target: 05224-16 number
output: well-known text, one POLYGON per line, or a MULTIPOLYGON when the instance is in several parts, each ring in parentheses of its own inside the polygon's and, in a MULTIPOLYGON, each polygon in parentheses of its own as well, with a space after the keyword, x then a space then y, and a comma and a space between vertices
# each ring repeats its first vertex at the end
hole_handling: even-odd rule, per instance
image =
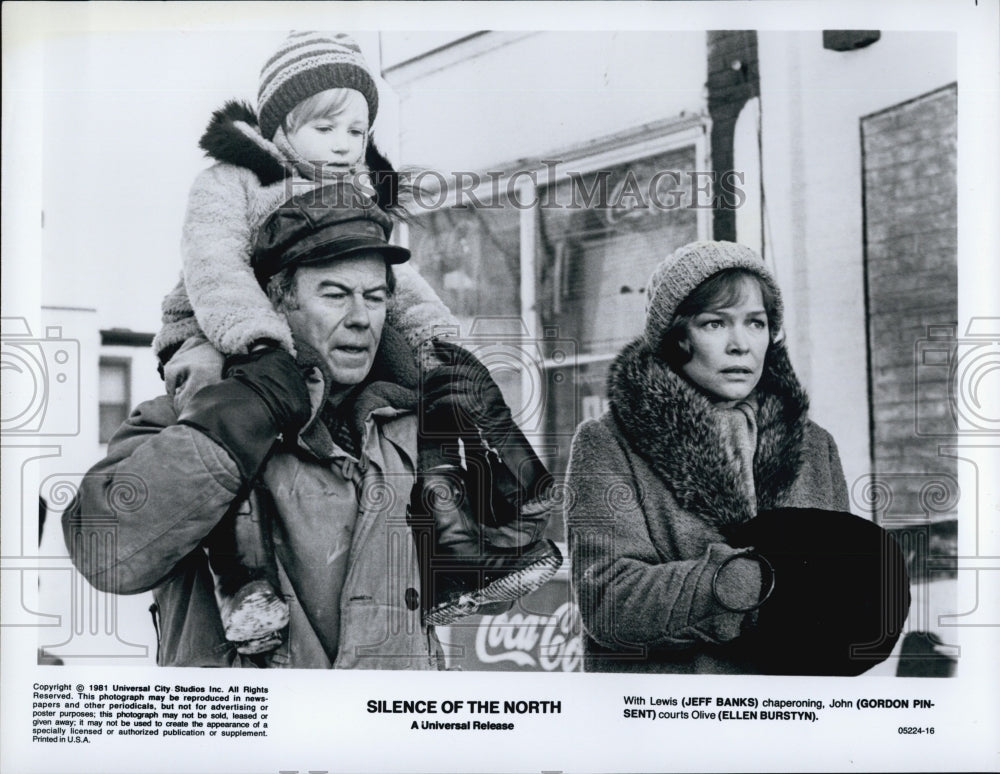
POLYGON ((898 734, 929 734, 933 735, 935 732, 935 727, 924 727, 902 726, 898 728, 898 734))

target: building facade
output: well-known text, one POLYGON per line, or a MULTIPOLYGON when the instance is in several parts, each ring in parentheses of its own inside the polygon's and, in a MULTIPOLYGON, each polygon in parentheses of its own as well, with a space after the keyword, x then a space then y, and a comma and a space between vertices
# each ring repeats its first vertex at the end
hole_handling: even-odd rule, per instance
MULTIPOLYGON (((731 31, 383 33, 360 36, 369 61, 380 62, 382 105, 376 139, 420 188, 412 225, 399 230, 418 266, 461 321, 460 337, 490 366, 527 434, 557 475, 563 473, 574 429, 606 408, 604 381, 611 358, 642 329, 646 281, 658 260, 692 239, 733 239, 758 249, 783 286, 790 356, 811 398, 811 413, 837 440, 855 509, 901 531, 921 581, 941 581, 949 565, 928 558, 954 555, 958 463, 938 453, 953 431, 950 358, 957 334, 956 42, 953 33, 731 31)), ((85 261, 73 258, 75 228, 87 229, 82 209, 71 209, 54 183, 46 214, 43 272, 62 281, 42 288, 42 317, 4 337, 5 361, 14 343, 31 340, 43 362, 59 336, 75 341, 78 412, 74 427, 54 418, 64 406, 54 390, 45 400, 58 457, 34 456, 4 470, 47 499, 50 516, 40 553, 51 566, 44 579, 42 646, 67 660, 93 657, 152 660, 156 644, 143 598, 110 598, 80 584, 54 528, 69 484, 102 455, 108 432, 128 407, 162 390, 148 342, 155 330, 160 298, 177 276, 175 250, 187 183, 203 163, 192 144, 179 159, 193 171, 183 182, 147 191, 146 210, 159 213, 150 234, 150 280, 130 281, 136 249, 110 233, 109 270, 98 280, 89 270, 97 242, 84 242, 85 261)), ((452 629, 452 664, 464 669, 578 669, 578 628, 565 570, 554 583, 501 618, 471 619, 452 629)), ((185 130, 195 139, 210 111, 235 94, 219 89, 195 94, 185 130)), ((940 592, 928 590, 910 629, 933 629, 940 592)), ((5 440, 40 419, 31 406, 4 417, 5 440)), ((224 82, 249 98, 255 86, 250 74, 224 82)), ((81 119, 98 133, 109 129, 85 111, 81 119)), ((549 536, 562 541, 564 525, 553 523, 549 536)), ((260 40, 261 61, 274 42, 260 40)), ((34 550, 25 529, 25 557, 34 550)))

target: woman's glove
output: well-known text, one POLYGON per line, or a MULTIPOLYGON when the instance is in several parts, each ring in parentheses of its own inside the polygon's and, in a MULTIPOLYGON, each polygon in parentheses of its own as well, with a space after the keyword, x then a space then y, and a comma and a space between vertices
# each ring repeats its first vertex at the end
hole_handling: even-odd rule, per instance
POLYGON ((282 438, 293 439, 311 416, 309 393, 296 361, 285 350, 274 347, 259 347, 249 354, 232 356, 225 361, 224 380, 203 388, 191 398, 178 419, 179 424, 186 424, 204 433, 225 448, 236 463, 244 480, 250 481, 257 475, 276 441, 282 438))

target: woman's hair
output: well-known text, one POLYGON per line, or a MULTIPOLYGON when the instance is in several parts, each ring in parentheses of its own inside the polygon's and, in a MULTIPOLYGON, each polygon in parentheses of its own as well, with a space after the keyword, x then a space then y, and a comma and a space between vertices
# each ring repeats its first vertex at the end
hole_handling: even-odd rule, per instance
MULTIPOLYGON (((745 279, 750 279, 759 286, 769 324, 775 319, 777 299, 770 287, 753 272, 738 267, 720 271, 706 279, 691 292, 678 306, 670 325, 661 338, 657 355, 676 371, 691 360, 692 354, 682 345, 686 342, 688 326, 695 316, 706 311, 728 307, 739 302, 744 295, 743 284, 745 279)), ((772 327, 769 331, 771 342, 775 340, 776 331, 772 327)))
POLYGON ((295 131, 308 121, 319 118, 331 118, 343 111, 353 89, 345 88, 333 88, 318 93, 302 101, 289 111, 282 123, 283 129, 287 134, 295 131))

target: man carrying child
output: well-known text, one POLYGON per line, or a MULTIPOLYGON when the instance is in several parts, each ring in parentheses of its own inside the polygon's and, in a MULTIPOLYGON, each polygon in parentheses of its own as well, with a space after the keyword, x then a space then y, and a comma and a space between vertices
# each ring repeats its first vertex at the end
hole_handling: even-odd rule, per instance
POLYGON ((109 512, 105 494, 120 476, 134 476, 151 493, 145 509, 120 517, 115 555, 83 556, 72 550, 79 569, 97 586, 123 594, 156 587, 161 664, 230 662, 249 659, 259 665, 410 667, 433 665, 438 651, 432 627, 510 602, 543 584, 562 562, 555 545, 541 537, 551 508, 550 477, 518 430, 498 389, 483 366, 460 347, 434 340, 434 332, 455 320, 423 279, 407 264, 408 251, 387 243, 398 206, 399 178, 371 142, 370 127, 378 106, 377 88, 355 42, 343 33, 291 33, 262 69, 257 111, 235 102, 215 114, 200 144, 217 162, 198 177, 191 191, 182 242, 183 280, 163 301, 164 326, 154 342, 168 394, 139 407, 109 446, 109 457, 95 467, 63 524, 71 550, 109 512), (378 561, 364 561, 366 584, 383 583, 381 593, 356 588, 355 554, 378 493, 388 498, 374 543, 383 551, 378 561), (354 624, 365 618, 381 620, 362 638, 395 657, 359 660, 354 624), (308 452, 324 467, 341 467, 339 484, 305 475, 308 452), (393 429, 416 424, 418 393, 424 399, 419 450, 414 432, 393 429), (374 198, 354 185, 366 173, 377 173, 374 198), (400 626, 423 644, 394 642, 400 626), (417 362, 430 372, 419 390, 417 362), (419 558, 413 553, 413 530, 422 549, 419 558))
POLYGON ((344 184, 334 184, 290 200, 268 220, 257 243, 252 265, 275 308, 288 322, 297 346, 297 359, 278 346, 227 358, 223 379, 200 389, 179 414, 166 394, 140 405, 110 442, 107 456, 84 477, 77 500, 62 519, 67 545, 88 547, 113 519, 117 530, 113 547, 72 552, 78 568, 95 587, 114 593, 136 593, 153 588, 161 665, 406 669, 440 669, 443 655, 432 625, 423 620, 421 566, 409 511, 418 477, 419 379, 411 349, 384 320, 394 285, 392 266, 410 258, 407 250, 387 243, 391 221, 378 207, 328 206, 330 191, 345 202, 344 184), (244 655, 225 637, 215 585, 218 577, 203 546, 220 539, 219 531, 253 523, 274 552, 260 561, 289 607, 289 621, 276 648, 244 655), (114 489, 122 484, 135 486, 140 495, 131 511, 115 509, 114 489), (244 513, 241 520, 227 518, 236 508, 244 513))

